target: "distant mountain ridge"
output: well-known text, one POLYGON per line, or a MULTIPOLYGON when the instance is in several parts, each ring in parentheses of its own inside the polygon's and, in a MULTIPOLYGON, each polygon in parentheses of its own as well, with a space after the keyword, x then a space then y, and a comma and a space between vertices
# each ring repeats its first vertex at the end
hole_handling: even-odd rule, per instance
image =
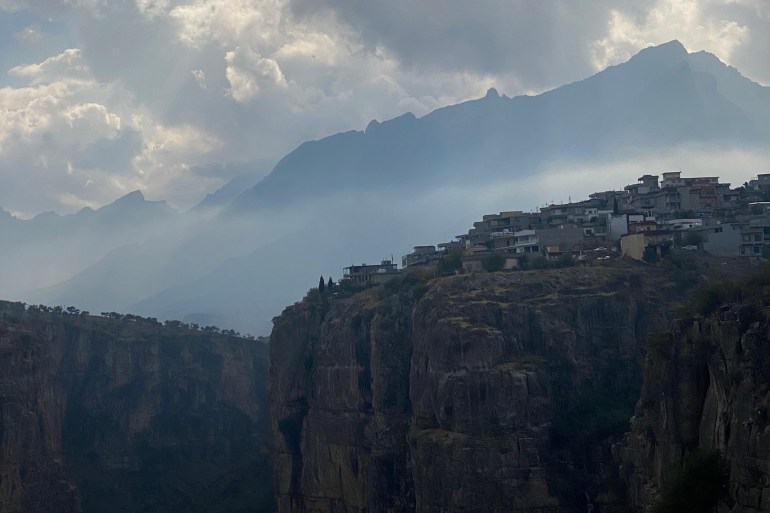
POLYGON ((179 213, 163 201, 147 201, 139 190, 127 194, 112 203, 95 210, 86 207, 74 214, 63 215, 47 212, 25 221, 7 214, 0 214, 0 276, 0 294, 7 299, 16 299, 15 295, 21 292, 55 284, 95 263, 111 250, 121 246, 145 241, 154 234, 164 232, 172 224, 180 221, 179 213))
POLYGON ((726 144, 736 142, 766 145, 770 139, 770 89, 750 81, 706 51, 689 54, 679 41, 673 41, 643 50, 627 62, 608 68, 590 77, 535 96, 502 97, 493 89, 483 98, 445 107, 418 118, 410 113, 385 122, 372 121, 365 131, 351 131, 304 143, 278 163, 271 174, 236 200, 234 206, 241 209, 339 189, 365 190, 380 187, 429 187, 435 180, 465 182, 476 179, 500 178, 500 173, 518 175, 535 173, 545 161, 562 157, 595 158, 603 154, 636 151, 651 146, 668 147, 687 142, 726 144))

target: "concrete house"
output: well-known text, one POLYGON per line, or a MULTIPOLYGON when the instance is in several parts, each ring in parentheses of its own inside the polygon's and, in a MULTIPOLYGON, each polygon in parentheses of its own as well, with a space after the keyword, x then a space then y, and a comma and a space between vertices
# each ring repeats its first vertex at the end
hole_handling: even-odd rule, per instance
POLYGON ((673 235, 671 231, 665 230, 644 230, 639 232, 625 235, 620 238, 621 250, 622 255, 639 260, 643 260, 646 255, 654 254, 659 257, 667 255, 673 245, 673 235))
POLYGON ((362 285, 383 283, 399 275, 399 271, 396 264, 389 260, 382 260, 380 264, 372 265, 365 264, 348 266, 343 269, 343 274, 342 281, 362 285))
POLYGON ((740 224, 728 223, 723 223, 694 229, 697 233, 701 235, 703 249, 708 253, 716 256, 731 257, 738 256, 741 239, 740 233, 741 229, 740 224))
POLYGON ((421 246, 415 246, 412 252, 406 255, 402 256, 402 268, 420 265, 432 265, 436 263, 445 255, 445 250, 437 251, 436 247, 432 245, 425 245, 421 246))

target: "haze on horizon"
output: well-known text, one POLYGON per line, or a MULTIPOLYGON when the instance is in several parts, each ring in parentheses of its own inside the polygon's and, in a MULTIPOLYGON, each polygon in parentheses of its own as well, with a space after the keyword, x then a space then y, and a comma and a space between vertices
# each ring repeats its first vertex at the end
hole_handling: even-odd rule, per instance
MULTIPOLYGON (((581 79, 625 59, 647 46, 678 38, 689 51, 708 50, 756 82, 769 85, 770 5, 761 0, 651 0, 640 2, 475 2, 413 2, 363 3, 340 0, 195 0, 180 2, 166 0, 106 1, 0 0, 0 108, 4 112, 0 125, 0 208, 26 219, 46 210, 69 214, 85 207, 100 207, 135 189, 142 190, 149 200, 166 200, 177 209, 187 209, 234 177, 248 172, 256 179, 268 173, 274 164, 301 142, 352 129, 363 129, 372 119, 385 120, 409 111, 421 116, 437 108, 482 96, 490 86, 508 96, 536 93, 581 79)), ((687 169, 689 162, 664 163, 687 169)), ((758 169, 741 169, 742 176, 758 169)))

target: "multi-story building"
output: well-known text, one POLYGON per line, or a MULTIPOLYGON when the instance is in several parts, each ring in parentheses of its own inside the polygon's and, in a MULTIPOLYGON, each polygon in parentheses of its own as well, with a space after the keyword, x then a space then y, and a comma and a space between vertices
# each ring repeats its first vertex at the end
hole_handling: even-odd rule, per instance
POLYGON ((399 271, 396 264, 391 260, 382 260, 380 264, 372 265, 368 265, 364 263, 361 265, 352 265, 343 269, 343 274, 342 281, 362 285, 383 283, 398 275, 399 271))

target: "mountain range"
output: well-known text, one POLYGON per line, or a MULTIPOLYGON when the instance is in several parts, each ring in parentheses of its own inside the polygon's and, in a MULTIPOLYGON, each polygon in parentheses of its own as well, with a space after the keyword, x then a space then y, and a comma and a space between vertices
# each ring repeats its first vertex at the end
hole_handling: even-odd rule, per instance
MULTIPOLYGON (((409 113, 385 122, 372 121, 364 131, 351 131, 304 143, 284 157, 267 176, 251 187, 250 178, 240 178, 187 213, 177 214, 164 204, 145 201, 138 191, 98 211, 84 211, 72 216, 43 215, 28 222, 0 215, 0 234, 15 242, 0 250, 3 276, 0 297, 35 302, 72 305, 96 311, 115 310, 233 328, 256 334, 269 332, 270 318, 318 282, 319 274, 339 278, 342 266, 385 258, 419 244, 440 242, 468 229, 473 220, 497 209, 524 209, 558 191, 542 190, 542 180, 570 169, 609 166, 617 162, 633 162, 642 175, 646 159, 675 151, 685 154, 719 154, 732 149, 766 156, 770 145, 770 88, 754 83, 707 52, 688 53, 678 41, 644 49, 627 62, 606 69, 588 78, 535 96, 505 97, 493 89, 482 98, 439 109, 420 118, 409 113), (35 274, 26 264, 42 269, 59 255, 50 251, 58 243, 78 257, 77 264, 57 267, 57 276, 24 284, 24 279, 4 279, 35 274)), ((614 185, 623 186, 623 176, 614 185)))

